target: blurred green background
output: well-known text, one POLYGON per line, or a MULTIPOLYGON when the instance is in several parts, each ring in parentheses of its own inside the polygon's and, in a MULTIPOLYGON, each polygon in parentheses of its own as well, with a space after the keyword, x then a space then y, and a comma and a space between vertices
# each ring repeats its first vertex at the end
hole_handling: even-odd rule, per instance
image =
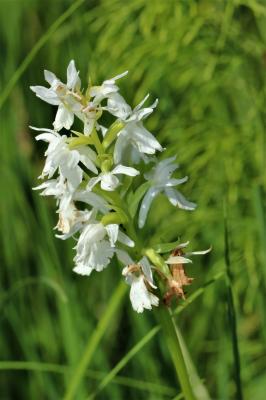
MULTIPOLYGON (((95 84, 129 69, 129 76, 120 81, 121 91, 130 104, 136 105, 147 92, 160 100, 158 108, 146 123, 167 149, 167 155, 177 154, 181 176, 191 176, 183 191, 189 199, 198 203, 198 209, 193 213, 176 211, 162 198, 158 198, 149 217, 150 232, 156 235, 154 239, 174 240, 179 236, 184 240, 191 240, 192 249, 203 249, 213 245, 211 256, 196 259, 188 273, 196 278, 188 293, 188 297, 224 267, 224 204, 226 204, 233 291, 237 316, 242 384, 245 399, 264 400, 266 387, 266 347, 265 190, 265 142, 266 2, 256 0, 182 0, 85 0, 54 29, 48 29, 74 2, 66 0, 0 0, 1 93, 0 98, 4 102, 1 112, 1 234, 1 276, 0 399, 61 399, 87 344, 110 303, 110 299, 121 279, 120 271, 114 264, 98 275, 85 278, 72 273, 73 241, 63 242, 55 238, 53 228, 56 223, 55 202, 51 199, 41 197, 30 189, 36 185, 44 160, 42 146, 34 142, 34 134, 27 126, 51 127, 56 108, 39 101, 29 89, 30 85, 44 84, 43 70, 48 68, 64 80, 67 64, 73 57, 84 81, 90 76, 95 84), (6 88, 11 79, 14 84, 6 88)), ((225 278, 220 278, 176 317, 193 360, 213 399, 237 399, 225 278)), ((138 352, 95 398, 100 399, 173 399, 180 392, 163 335, 159 332, 138 352)), ((132 311, 127 291, 122 295, 99 344, 92 344, 93 352, 87 374, 73 398, 84 400, 98 387, 104 377, 157 323, 151 311, 139 316, 132 311)))

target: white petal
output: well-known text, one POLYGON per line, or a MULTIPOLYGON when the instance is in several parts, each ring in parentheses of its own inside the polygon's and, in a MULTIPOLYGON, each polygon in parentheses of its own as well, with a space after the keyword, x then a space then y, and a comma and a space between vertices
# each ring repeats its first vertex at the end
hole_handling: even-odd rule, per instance
POLYGON ((170 256, 166 262, 168 264, 177 264, 192 263, 192 260, 189 259, 181 256, 170 256))
POLYGON ((87 203, 96 209, 97 209, 103 213, 107 213, 108 211, 108 205, 106 201, 101 197, 95 193, 85 190, 80 190, 82 191, 77 191, 74 193, 73 200, 81 201, 87 203))
POLYGON ((43 133, 36 136, 35 138, 37 141, 42 140, 46 142, 50 143, 56 140, 57 138, 59 141, 60 137, 58 135, 53 132, 54 133, 43 133))
POLYGON ((182 183, 182 181, 175 182, 175 180, 170 178, 173 172, 178 168, 178 164, 177 164, 172 161, 176 158, 175 157, 171 157, 163 160, 158 163, 157 164, 153 169, 144 175, 147 180, 151 179, 155 181, 157 185, 159 185, 163 187, 168 185, 169 186, 173 186, 173 184, 178 183, 182 183))
POLYGON ((133 111, 132 116, 127 120, 135 120, 140 121, 146 118, 152 113, 154 108, 156 107, 158 103, 158 99, 156 99, 154 103, 151 106, 141 109, 142 106, 149 96, 148 94, 142 101, 133 111))
POLYGON ((143 272, 145 277, 149 283, 153 288, 157 288, 157 287, 154 283, 152 271, 151 266, 147 258, 148 257, 143 257, 139 262, 140 266, 141 264, 142 270, 143 272))
POLYGON ((63 163, 59 166, 60 173, 67 179, 69 186, 70 190, 73 191, 78 187, 82 180, 83 174, 83 173, 82 169, 78 166, 74 166, 74 162, 68 165, 63 163))
POLYGON ((29 126, 30 129, 37 131, 39 131, 57 134, 54 130, 46 128, 38 128, 33 126, 29 126))
POLYGON ((127 235, 120 230, 119 229, 118 236, 118 241, 123 244, 124 244, 129 247, 134 247, 135 245, 134 241, 130 239, 127 235))
POLYGON ((93 270, 94 269, 86 265, 79 263, 74 267, 73 271, 83 276, 89 276, 93 270))
POLYGON ((105 173, 101 174, 101 188, 104 190, 109 191, 113 191, 118 187, 119 183, 119 179, 110 172, 109 173, 105 173))
POLYGON ((102 240, 102 234, 106 235, 106 231, 103 226, 99 229, 100 223, 91 227, 84 233, 82 233, 79 239, 78 244, 76 247, 77 253, 74 259, 77 265, 80 264, 84 265, 99 272, 108 266, 112 257, 114 253, 114 248, 111 247, 109 241, 105 240, 102 240), (88 235, 92 236, 88 242, 88 235), (80 240, 82 236, 82 241, 80 240))
POLYGON ((130 137, 132 142, 138 149, 141 153, 152 154, 154 154, 158 149, 158 151, 162 151, 163 149, 159 142, 156 139, 143 125, 141 122, 131 122, 129 128, 128 126, 129 131, 128 133, 130 137))
POLYGON ((171 187, 179 185, 183 183, 187 182, 188 178, 187 176, 179 179, 170 179, 166 181, 164 186, 167 187, 171 187))
POLYGON ((113 83, 117 80, 127 75, 128 73, 128 71, 126 71, 120 74, 115 76, 116 77, 110 78, 111 79, 105 81, 105 83, 113 83))
POLYGON ((188 246, 190 242, 188 241, 184 243, 181 243, 175 248, 180 249, 187 247, 188 246))
POLYGON ((45 189, 41 193, 42 196, 47 196, 52 195, 56 197, 62 196, 63 195, 65 190, 65 186, 61 186, 57 179, 51 179, 53 180, 49 180, 38 186, 33 188, 33 190, 40 190, 45 189))
POLYGON ((196 204, 185 199, 185 198, 180 192, 175 189, 169 188, 165 188, 165 193, 172 205, 176 206, 176 205, 180 208, 186 210, 193 210, 196 208, 196 204))
POLYGON ((84 132, 85 136, 89 136, 92 132, 96 121, 96 119, 92 118, 85 118, 84 121, 84 132))
POLYGON ((135 176, 139 175, 140 172, 134 168, 130 167, 127 167, 122 165, 118 165, 112 170, 112 174, 124 174, 130 176, 135 176))
POLYGON ((118 93, 112 93, 108 95, 107 105, 108 106, 103 108, 107 110, 107 111, 118 118, 122 120, 126 120, 126 119, 131 112, 131 108, 126 102, 122 96, 118 93))
POLYGON ((185 255, 186 256, 201 255, 203 255, 208 253, 212 250, 211 246, 210 248, 206 250, 200 251, 187 252, 185 255))
POLYGON ((97 160, 96 159, 96 154, 90 147, 86 146, 80 146, 82 147, 78 147, 77 150, 79 152, 80 156, 80 161, 91 171, 96 174, 98 174, 98 171, 93 161, 97 160))
POLYGON ((97 131, 99 129, 101 132, 104 139, 106 133, 108 129, 102 125, 101 125, 97 123, 96 122, 96 127, 97 131))
POLYGON ((58 79, 55 74, 47 70, 44 70, 44 76, 46 81, 52 86, 53 86, 53 85, 57 80, 58 82, 58 79))
POLYGON ((129 139, 127 136, 126 130, 125 132, 121 131, 117 138, 114 149, 114 161, 116 164, 121 161, 122 158, 126 148, 127 147, 129 143, 129 139))
POLYGON ((72 90, 73 90, 77 87, 78 89, 80 85, 79 73, 76 69, 74 60, 71 60, 67 68, 67 87, 72 90))
POLYGON ((142 276, 136 277, 135 277, 131 285, 130 294, 130 298, 132 305, 133 309, 139 313, 143 312, 145 308, 146 309, 151 310, 153 305, 158 307, 159 301, 158 297, 157 297, 148 291, 144 282, 144 276, 140 275, 142 276))
POLYGON ((41 86, 30 86, 30 88, 36 95, 38 97, 44 101, 52 105, 58 105, 60 104, 60 100, 55 92, 51 89, 41 86))
POLYGON ((118 224, 110 224, 105 227, 108 235, 109 237, 110 243, 112 247, 115 247, 115 244, 118 238, 118 234, 119 228, 118 224))
POLYGON ((58 110, 56 114, 55 120, 53 124, 54 128, 59 131, 60 130, 64 127, 66 129, 70 129, 74 121, 74 116, 73 112, 69 110, 62 104, 60 104, 58 108, 58 110))
MULTIPOLYGON (((119 249, 116 249, 115 251, 118 259, 122 264, 127 266, 128 265, 134 264, 134 262, 127 252, 123 250, 119 249)), ((123 268, 122 274, 124 275, 123 273, 124 269, 123 268)))
POLYGON ((88 186, 87 184, 86 190, 91 191, 96 184, 101 180, 101 175, 99 175, 99 176, 91 178, 88 183, 88 186))
POLYGON ((138 223, 139 228, 143 228, 144 225, 146 220, 149 209, 153 200, 158 194, 160 191, 159 189, 155 188, 150 188, 145 195, 143 199, 140 207, 138 223))
POLYGON ((93 173, 98 174, 98 171, 94 164, 89 158, 84 155, 82 155, 80 156, 80 160, 86 167, 86 168, 93 172, 93 173))
POLYGON ((141 109, 143 105, 149 97, 151 95, 147 94, 141 102, 135 107, 133 111, 137 111, 141 109))

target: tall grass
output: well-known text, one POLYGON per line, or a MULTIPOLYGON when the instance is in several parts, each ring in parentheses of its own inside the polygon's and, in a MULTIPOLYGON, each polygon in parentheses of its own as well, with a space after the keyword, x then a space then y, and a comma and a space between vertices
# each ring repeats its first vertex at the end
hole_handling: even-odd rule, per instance
POLYGON ((189 273, 196 278, 188 293, 188 303, 178 305, 185 310, 176 316, 192 360, 213 399, 236 399, 237 393, 230 327, 227 314, 227 289, 223 275, 211 285, 203 285, 215 276, 220 276, 225 267, 224 252, 223 197, 228 199, 227 223, 230 240, 230 286, 234 294, 234 311, 236 315, 243 398, 264 399, 265 388, 266 342, 265 296, 266 284, 265 261, 265 93, 266 7, 263 1, 188 1, 132 0, 126 4, 121 0, 79 1, 2 0, 0 4, 0 39, 2 54, 1 85, 1 100, 5 100, 1 112, 1 225, 1 278, 0 397, 4 399, 62 399, 88 344, 92 343, 90 360, 78 385, 75 399, 85 399, 94 394, 100 399, 171 399, 181 394, 164 340, 153 314, 136 315, 131 309, 127 295, 121 296, 112 316, 98 337, 96 328, 102 325, 112 296, 121 279, 118 266, 113 264, 100 274, 93 274, 88 280, 72 273, 72 244, 54 239, 55 205, 31 191, 42 166, 41 151, 27 125, 47 126, 55 110, 41 103, 29 90, 29 85, 43 83, 43 68, 53 70, 63 78, 68 61, 74 57, 84 79, 89 75, 94 83, 128 69, 129 78, 121 90, 130 103, 135 104, 150 90, 152 98, 159 97, 160 101, 157 113, 148 120, 149 127, 169 149, 169 155, 175 154, 183 172, 191 176, 186 191, 192 194, 199 207, 195 213, 173 212, 163 197, 157 199, 148 220, 154 222, 150 231, 145 232, 151 243, 172 242, 178 236, 185 240, 190 239, 195 249, 213 246, 213 251, 204 261, 196 260, 189 273), (73 12, 63 18, 70 6, 73 12))

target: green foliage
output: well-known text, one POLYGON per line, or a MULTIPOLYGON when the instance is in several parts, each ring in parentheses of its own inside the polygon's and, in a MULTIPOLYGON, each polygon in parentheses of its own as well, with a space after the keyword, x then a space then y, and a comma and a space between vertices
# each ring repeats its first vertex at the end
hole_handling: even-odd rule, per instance
MULTIPOLYGON (((195 279, 188 293, 188 308, 176 317, 194 364, 209 390, 212 399, 236 399, 235 369, 228 312, 228 289, 221 274, 224 269, 224 239, 223 202, 228 203, 227 218, 230 258, 230 295, 234 295, 234 311, 236 318, 244 398, 265 399, 265 352, 266 332, 265 303, 266 279, 265 260, 265 125, 266 9, 265 2, 257 0, 202 1, 120 0, 79 1, 61 0, 1 0, 0 5, 0 37, 3 65, 1 72, 1 183, 0 187, 1 217, 1 292, 0 385, 1 399, 61 399, 78 371, 85 349, 89 347, 90 364, 79 384, 75 399, 82 400, 97 392, 98 399, 171 399, 180 392, 164 341, 152 313, 139 316, 132 311, 127 295, 122 295, 114 309, 110 306, 110 298, 121 280, 121 267, 115 262, 103 272, 87 278, 77 276, 72 272, 73 242, 62 242, 55 238, 52 228, 56 223, 55 204, 31 191, 41 170, 43 149, 36 143, 28 125, 47 126, 55 110, 35 97, 29 90, 30 85, 43 84, 43 69, 50 69, 63 78, 69 60, 74 58, 83 78, 90 78, 95 83, 129 69, 129 78, 121 81, 121 92, 131 104, 136 105, 149 91, 152 99, 159 98, 158 110, 147 121, 148 127, 167 148, 167 156, 176 155, 180 168, 180 176, 189 175, 189 181, 184 187, 188 198, 199 203, 195 212, 175 211, 163 196, 158 196, 148 217, 152 228, 143 232, 143 237, 153 244, 190 240, 193 250, 213 247, 211 254, 189 266, 195 279), (201 286, 218 272, 220 278, 211 285, 201 286), (14 371, 8 362, 32 364, 13 364, 14 371)), ((131 212, 135 214, 139 199, 132 197, 141 192, 141 186, 132 195, 131 212)))

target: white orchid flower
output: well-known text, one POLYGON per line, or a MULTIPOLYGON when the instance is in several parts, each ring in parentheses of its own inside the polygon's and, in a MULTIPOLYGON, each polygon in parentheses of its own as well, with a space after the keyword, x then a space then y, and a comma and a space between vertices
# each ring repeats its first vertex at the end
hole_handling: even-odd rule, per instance
POLYGON ((70 191, 66 182, 63 176, 59 176, 59 178, 49 180, 34 188, 34 190, 42 190, 41 195, 46 196, 52 195, 56 198, 58 207, 57 213, 59 214, 59 220, 55 228, 62 232, 62 235, 56 235, 56 237, 64 240, 72 236, 83 228, 86 223, 91 220, 95 220, 94 216, 99 210, 102 214, 106 214, 109 210, 107 202, 100 196, 95 193, 84 190, 78 190, 74 192, 70 191), (88 211, 87 209, 83 211, 77 209, 75 205, 75 201, 83 202, 91 206, 92 210, 88 211))
MULTIPOLYGON (((115 144, 114 153, 114 159, 115 163, 119 163, 125 154, 127 149, 133 147, 138 154, 139 154, 141 158, 146 154, 152 155, 157 151, 162 151, 163 149, 159 142, 155 138, 143 125, 142 121, 146 118, 152 113, 158 102, 157 99, 151 106, 142 108, 143 104, 147 100, 148 96, 146 96, 141 102, 141 103, 134 108, 130 113, 125 113, 125 119, 121 118, 125 124, 123 129, 119 133, 115 144)), ((111 106, 114 108, 114 105, 111 106)))
POLYGON ((59 209, 57 211, 59 214, 59 219, 57 224, 55 228, 63 234, 61 235, 57 235, 55 236, 64 240, 72 236, 77 232, 81 230, 85 223, 89 221, 91 218, 92 211, 84 210, 85 211, 78 210, 73 202, 65 198, 63 202, 61 200, 59 209))
POLYGON ((46 197, 51 195, 55 197, 57 201, 57 206, 65 198, 70 198, 70 201, 78 201, 86 203, 103 214, 105 214, 109 211, 109 207, 107 202, 101 196, 97 194, 83 189, 79 189, 74 192, 70 192, 68 188, 67 181, 66 183, 64 176, 60 176, 56 179, 50 179, 38 186, 33 188, 33 190, 44 190, 39 194, 46 197))
POLYGON ((39 194, 42 196, 53 196, 57 199, 57 204, 60 197, 64 196, 66 192, 68 193, 67 185, 66 184, 64 176, 60 176, 56 179, 50 179, 37 186, 32 189, 35 190, 41 190, 43 191, 39 194))
MULTIPOLYGON (((101 114, 103 110, 105 110, 108 108, 100 106, 101 101, 107 98, 108 100, 115 99, 120 103, 124 103, 125 107, 130 111, 130 107, 126 103, 122 96, 117 93, 119 89, 115 82, 119 79, 126 75, 129 72, 127 71, 123 73, 103 82, 101 86, 92 86, 89 90, 89 95, 92 100, 89 101, 85 107, 83 107, 81 111, 76 114, 84 123, 84 134, 88 136, 92 133, 95 126, 97 130, 97 121, 101 114)), ((115 109, 114 112, 108 111, 115 115, 116 115, 115 109)), ((121 115, 121 111, 119 111, 119 116, 121 115)), ((118 109, 122 108, 122 104, 118 109)))
POLYGON ((152 293, 149 289, 152 288, 156 288, 153 279, 152 273, 151 266, 147 258, 143 257, 138 264, 131 264, 123 269, 122 273, 125 277, 126 281, 130 286, 130 298, 133 308, 136 312, 141 313, 146 309, 151 310, 153 306, 159 306, 159 298, 152 293))
POLYGON ((92 104, 96 105, 100 104, 100 103, 103 99, 108 98, 119 91, 119 87, 116 84, 116 80, 120 79, 128 74, 128 70, 114 77, 104 81, 101 86, 92 86, 89 90, 89 94, 93 99, 92 104))
POLYGON ((125 234, 119 230, 119 226, 116 224, 110 224, 106 226, 95 221, 95 223, 90 223, 86 226, 84 228, 78 240, 77 246, 75 248, 77 253, 74 259, 76 265, 74 269, 73 269, 76 273, 89 276, 93 270, 100 271, 107 267, 116 250, 115 246, 117 241, 130 247, 134 247, 134 242, 125 234))
POLYGON ((83 163, 89 170, 96 174, 98 173, 93 161, 96 159, 96 155, 94 151, 87 146, 81 146, 73 150, 70 150, 67 143, 68 138, 64 135, 62 136, 57 132, 47 129, 31 128, 40 131, 44 132, 36 136, 36 140, 42 140, 49 143, 48 147, 45 153, 47 157, 41 178, 48 176, 50 179, 59 168, 59 172, 68 182, 70 190, 74 191, 78 187, 82 180, 83 175, 83 171, 79 165, 79 162, 83 163))
POLYGON ((133 177, 138 175, 139 171, 134 168, 121 165, 117 165, 112 171, 100 173, 97 177, 91 178, 87 186, 87 190, 92 190, 93 187, 99 182, 101 182, 101 188, 104 190, 109 191, 113 191, 119 186, 120 182, 116 175, 122 174, 133 177))
POLYGON ((144 175, 146 180, 150 181, 151 186, 146 193, 142 201, 140 208, 138 224, 139 228, 141 228, 144 226, 147 216, 149 210, 152 202, 157 195, 162 192, 166 195, 169 200, 171 204, 185 210, 195 210, 196 204, 188 201, 179 191, 174 188, 174 187, 187 181, 188 177, 177 179, 171 178, 172 173, 178 168, 178 164, 174 163, 175 157, 171 157, 164 160, 160 162, 148 173, 144 175))
POLYGON ((76 69, 74 60, 71 60, 67 68, 67 83, 65 84, 58 79, 54 73, 46 70, 44 72, 45 79, 50 85, 50 89, 42 86, 30 86, 31 90, 35 93, 37 97, 50 104, 58 106, 58 110, 53 124, 55 130, 59 131, 63 128, 70 129, 74 121, 74 115, 81 111, 82 107, 80 101, 80 97, 78 93, 80 89, 81 81, 80 83, 79 73, 76 69))

